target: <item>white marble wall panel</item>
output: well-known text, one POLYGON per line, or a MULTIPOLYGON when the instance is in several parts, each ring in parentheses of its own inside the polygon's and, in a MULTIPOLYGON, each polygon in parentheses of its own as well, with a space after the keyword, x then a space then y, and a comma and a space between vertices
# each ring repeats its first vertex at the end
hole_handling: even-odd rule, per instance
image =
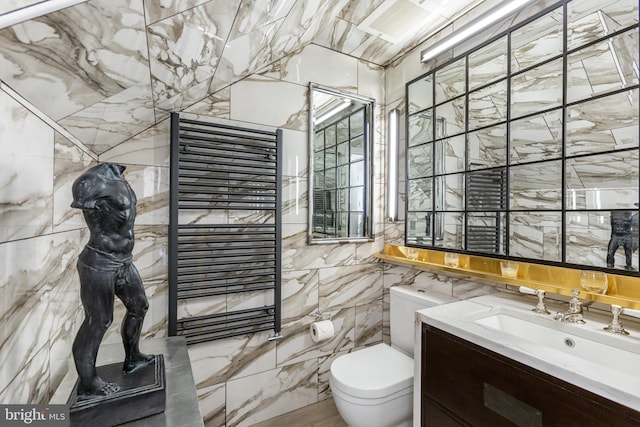
POLYGON ((511 72, 517 72, 551 58, 562 54, 563 50, 563 8, 561 7, 547 14, 511 33, 511 47, 512 51, 511 72))
POLYGON ((283 324, 282 332, 283 338, 277 345, 277 367, 292 365, 304 361, 312 360, 354 347, 356 329, 355 320, 355 307, 350 307, 338 310, 326 310, 321 307, 322 314, 329 317, 334 327, 334 336, 329 339, 317 342, 313 342, 310 330, 311 324, 319 319, 312 314, 291 320, 283 324))
POLYGON ((231 86, 230 118, 234 120, 245 120, 275 127, 303 131, 307 129, 308 116, 307 87, 257 76, 253 76, 231 86))
POLYGON ((214 0, 197 6, 157 22, 147 27, 153 90, 155 101, 169 100, 199 84, 206 84, 207 89, 224 48, 224 42, 230 33, 235 13, 241 0, 226 1, 214 0))
POLYGON ((325 400, 331 398, 332 395, 329 380, 330 382, 330 368, 332 363, 336 358, 349 353, 350 352, 356 350, 355 348, 347 351, 343 351, 324 357, 318 358, 318 400, 320 401, 325 400))
POLYGON ((70 7, 43 17, 0 30, 0 77, 15 90, 54 120, 60 119, 113 96, 132 86, 149 83, 149 70, 142 0, 95 0, 70 7))
POLYGON ((382 326, 383 318, 383 300, 381 299, 369 304, 359 305, 355 307, 355 346, 359 347, 382 342, 383 336, 383 330, 382 326))
POLYGON ((308 45, 298 54, 281 60, 281 79, 289 82, 306 85, 310 82, 316 83, 324 85, 329 85, 333 88, 353 92, 358 86, 358 65, 359 61, 356 58, 347 56, 331 50, 315 45, 308 45), (331 64, 331 67, 326 67, 326 64, 331 64))
POLYGON ((73 198, 71 188, 75 179, 92 166, 95 165, 95 160, 59 133, 55 133, 54 187, 53 200, 53 231, 57 232, 71 230, 86 227, 85 221, 82 215, 82 210, 71 208, 71 203, 73 198))
POLYGON ((511 122, 510 127, 511 146, 510 159, 511 164, 531 161, 548 160, 560 157, 562 148, 562 131, 563 111, 559 109, 546 113, 511 122))
POLYGON ((109 162, 122 164, 137 165, 158 166, 169 167, 170 163, 170 120, 163 120, 154 126, 140 133, 124 142, 101 154, 100 159, 101 162, 109 162))
POLYGON ((561 186, 562 164, 560 160, 546 162, 513 166, 509 169, 510 179, 509 183, 510 199, 510 209, 561 209, 562 201, 562 190, 561 186))
POLYGON ((306 224, 283 224, 282 261, 282 270, 300 270, 310 268, 315 268, 351 265, 355 263, 355 255, 356 250, 352 244, 320 244, 308 245, 307 227, 306 224))
MULTIPOLYGON (((507 131, 507 124, 501 124, 466 134, 467 138, 469 165, 470 170, 505 165, 507 157, 506 148, 507 143, 506 139, 507 131)), ((460 170, 464 170, 464 156, 460 161, 463 165, 460 170)), ((465 136, 463 135, 459 137, 464 142, 465 136)))
POLYGON ((557 89, 562 87, 563 72, 562 71, 562 58, 561 58, 531 69, 524 73, 512 78, 511 83, 511 113, 513 118, 561 105, 562 99, 562 91, 557 89))
POLYGON ((48 369, 49 351, 48 347, 44 346, 35 355, 24 367, 17 375, 8 386, 0 391, 0 404, 27 404, 33 402, 47 402, 49 398, 49 371, 48 369))
POLYGON ((381 299, 383 285, 381 268, 374 265, 357 265, 337 268, 324 268, 320 270, 319 281, 319 304, 321 311, 328 310, 333 310, 339 308, 365 304, 381 299))
POLYGON ((154 106, 151 97, 151 84, 133 86, 114 95, 60 120, 58 123, 78 138, 94 152, 100 154, 154 124, 155 120, 154 106))
POLYGON ((573 1, 568 4, 568 32, 567 36, 569 49, 586 44, 590 41, 594 40, 638 22, 638 2, 635 0, 609 0, 605 1, 593 0, 584 0, 582 1, 573 1))
POLYGON ((469 106, 468 109, 468 123, 469 129, 475 129, 506 120, 507 116, 507 81, 504 80, 497 83, 470 93, 468 97, 469 106))
POLYGON ((190 345, 188 349, 197 389, 202 390, 215 385, 224 383, 234 378, 252 378, 255 374, 276 368, 276 344, 267 340, 271 332, 267 331, 249 335, 190 345))
POLYGON ((561 213, 557 212, 513 212, 509 214, 510 227, 509 230, 509 247, 510 255, 527 258, 547 260, 561 262, 561 255, 562 239, 560 225, 562 221, 561 213))
POLYGON ((170 172, 168 167, 162 167, 129 165, 125 164, 127 167, 124 173, 126 180, 129 182, 137 197, 137 208, 136 225, 168 224, 169 220, 169 184, 170 172))
POLYGON ((490 82, 507 76, 507 36, 504 36, 482 48, 469 54, 469 63, 468 67, 469 79, 469 91, 477 87, 482 86, 490 82))
POLYGON ((3 153, 0 160, 0 187, 2 191, 0 200, 0 242, 36 236, 52 232, 52 210, 54 133, 52 129, 4 92, 0 92, 0 143, 3 153))
POLYGON ((149 25, 160 20, 177 14, 210 1, 211 0, 164 0, 160 1, 154 0, 144 0, 145 13, 147 25, 149 25))
POLYGON ((318 370, 318 363, 316 359, 284 367, 227 382, 226 427, 237 426, 249 426, 256 423, 299 408, 317 402, 318 384, 317 374, 318 370))
POLYGON ((461 95, 465 93, 467 89, 465 76, 466 72, 466 58, 462 58, 442 68, 435 73, 435 87, 436 103, 441 103, 461 95))
POLYGON ((78 232, 68 232, 0 244, 0 259, 4 260, 4 266, 0 271, 0 287, 3 291, 6 301, 0 319, 3 326, 0 330, 0 340, 3 344, 0 354, 0 390, 4 389, 41 349, 48 346, 48 342, 68 320, 74 317, 75 309, 79 303, 75 264, 79 250, 77 243, 83 236, 78 232))
POLYGON ((223 383, 201 388, 197 390, 200 410, 205 427, 225 427, 225 422, 226 416, 225 412, 226 406, 226 385, 223 383))
MULTIPOLYGON (((214 91, 212 87, 211 87, 210 91, 215 93, 185 109, 184 112, 193 113, 195 119, 201 120, 205 117, 212 118, 229 119, 230 109, 230 86, 214 91)), ((216 80, 214 77, 212 84, 213 85, 216 80)))

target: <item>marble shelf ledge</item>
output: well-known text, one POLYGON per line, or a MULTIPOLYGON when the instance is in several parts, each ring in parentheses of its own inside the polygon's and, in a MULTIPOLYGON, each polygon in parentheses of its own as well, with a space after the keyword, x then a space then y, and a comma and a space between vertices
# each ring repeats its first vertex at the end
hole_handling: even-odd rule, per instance
POLYGON ((622 275, 607 273, 609 286, 608 293, 604 295, 583 291, 580 286, 580 274, 582 270, 576 269, 516 261, 519 265, 518 275, 515 279, 502 276, 500 268, 500 259, 464 254, 458 254, 458 267, 445 265, 444 256, 447 252, 428 249, 418 249, 417 259, 411 259, 406 256, 411 248, 393 245, 385 245, 384 253, 375 254, 375 257, 385 262, 427 270, 436 270, 461 275, 466 275, 518 287, 522 286, 555 294, 567 296, 571 296, 571 289, 581 289, 580 298, 606 304, 616 304, 626 308, 640 310, 640 278, 622 275))

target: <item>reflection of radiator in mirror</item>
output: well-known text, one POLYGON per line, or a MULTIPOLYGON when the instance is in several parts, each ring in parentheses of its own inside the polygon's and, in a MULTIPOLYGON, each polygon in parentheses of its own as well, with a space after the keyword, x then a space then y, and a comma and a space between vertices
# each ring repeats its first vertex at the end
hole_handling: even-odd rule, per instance
POLYGON ((489 253, 500 253, 501 242, 505 239, 501 234, 505 231, 501 219, 501 212, 505 210, 506 200, 506 172, 504 168, 496 168, 475 172, 468 174, 467 192, 468 196, 468 210, 478 212, 468 219, 467 230, 467 250, 489 253))

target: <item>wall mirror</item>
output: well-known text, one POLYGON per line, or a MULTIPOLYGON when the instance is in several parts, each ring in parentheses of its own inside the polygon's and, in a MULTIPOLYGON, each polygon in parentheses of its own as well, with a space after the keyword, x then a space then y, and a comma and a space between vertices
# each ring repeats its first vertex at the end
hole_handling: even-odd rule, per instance
POLYGON ((639 103, 639 29, 637 0, 562 0, 518 26, 508 30, 407 84, 407 203, 406 244, 538 262, 628 271, 636 275, 639 267, 639 103))
POLYGON ((328 243, 338 241, 350 241, 371 240, 371 155, 373 120, 373 100, 353 94, 312 83, 309 90, 310 168, 310 197, 309 239, 310 243, 328 243))

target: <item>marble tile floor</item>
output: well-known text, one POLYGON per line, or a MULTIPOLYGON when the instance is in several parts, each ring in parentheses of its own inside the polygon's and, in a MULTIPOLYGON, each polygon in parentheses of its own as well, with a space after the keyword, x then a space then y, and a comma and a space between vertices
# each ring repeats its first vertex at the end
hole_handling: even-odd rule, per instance
POLYGON ((347 425, 340 416, 335 406, 333 399, 328 399, 302 408, 254 425, 252 427, 279 427, 283 426, 294 427, 347 427, 347 425))

